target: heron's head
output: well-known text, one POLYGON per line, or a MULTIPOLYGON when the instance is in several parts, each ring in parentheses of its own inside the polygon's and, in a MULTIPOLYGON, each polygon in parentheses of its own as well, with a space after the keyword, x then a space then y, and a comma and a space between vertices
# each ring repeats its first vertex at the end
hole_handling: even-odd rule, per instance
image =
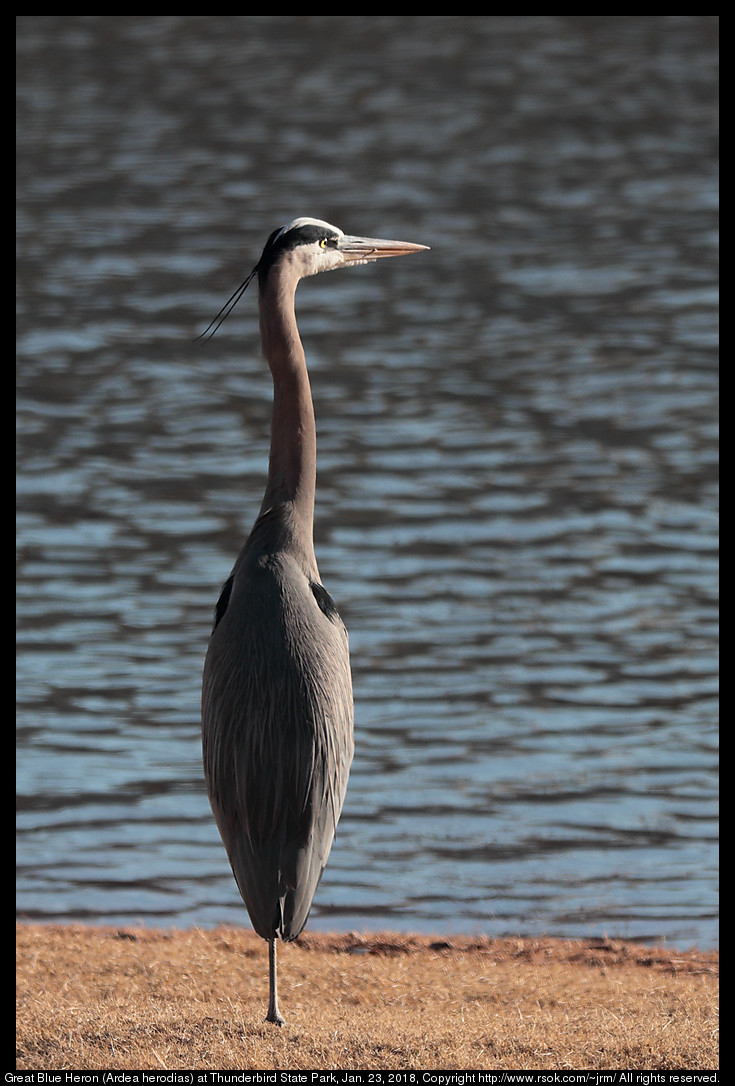
POLYGON ((305 277, 347 265, 363 264, 385 257, 404 255, 427 249, 427 246, 397 241, 347 235, 337 227, 319 219, 300 217, 271 233, 257 266, 261 286, 265 281, 271 268, 284 259, 291 262, 299 278, 305 277))
POLYGON ((322 220, 301 216, 273 232, 268 239, 258 262, 202 335, 212 335, 231 311, 257 272, 260 286, 264 287, 272 270, 287 261, 296 280, 343 266, 368 263, 384 257, 406 255, 428 249, 428 246, 392 240, 345 235, 342 230, 322 220))

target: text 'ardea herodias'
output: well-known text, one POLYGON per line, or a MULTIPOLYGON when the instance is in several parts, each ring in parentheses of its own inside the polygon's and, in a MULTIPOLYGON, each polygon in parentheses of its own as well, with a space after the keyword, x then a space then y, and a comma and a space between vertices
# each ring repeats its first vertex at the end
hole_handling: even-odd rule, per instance
POLYGON ((313 523, 316 471, 315 419, 305 357, 295 318, 295 291, 300 278, 332 269, 420 251, 428 247, 403 242, 348 236, 334 226, 313 218, 298 218, 272 233, 255 268, 231 297, 204 334, 214 334, 257 272, 262 346, 273 377, 274 395, 267 485, 258 518, 220 594, 204 668, 202 706, 203 763, 210 803, 238 885, 255 931, 268 941, 270 994, 267 1021, 283 1024, 277 1001, 275 937, 291 942, 304 928, 316 888, 325 869, 345 795, 353 751, 353 704, 347 633, 333 601, 321 583, 313 546, 313 523))

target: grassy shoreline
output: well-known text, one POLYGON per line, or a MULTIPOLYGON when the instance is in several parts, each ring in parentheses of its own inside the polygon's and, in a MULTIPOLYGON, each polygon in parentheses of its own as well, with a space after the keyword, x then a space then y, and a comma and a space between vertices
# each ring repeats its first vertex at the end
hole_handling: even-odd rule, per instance
POLYGON ((710 1070, 718 1067, 717 1029, 719 952, 671 950, 606 939, 570 940, 343 933, 334 935, 305 932, 296 943, 280 948, 279 967, 281 1007, 288 1024, 281 1029, 263 1022, 267 1001, 267 945, 249 930, 229 927, 186 930, 17 924, 17 1070, 296 1070, 553 1069, 710 1070))

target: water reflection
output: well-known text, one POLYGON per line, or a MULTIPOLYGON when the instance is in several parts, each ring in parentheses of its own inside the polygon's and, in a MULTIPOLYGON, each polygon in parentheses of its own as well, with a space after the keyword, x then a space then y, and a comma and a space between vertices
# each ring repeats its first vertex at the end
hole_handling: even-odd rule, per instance
POLYGON ((367 268, 304 283, 297 298, 317 408, 319 447, 317 550, 321 571, 351 630, 358 746, 343 822, 312 915, 312 926, 665 937, 682 944, 714 942, 716 647, 716 22, 714 17, 43 17, 19 17, 18 290, 19 911, 25 916, 176 923, 246 922, 202 789, 198 729, 199 678, 214 601, 263 494, 271 391, 258 348, 255 298, 246 298, 212 345, 191 343, 258 255, 268 231, 297 214, 318 214, 352 232, 404 236, 432 245, 431 259, 367 268))

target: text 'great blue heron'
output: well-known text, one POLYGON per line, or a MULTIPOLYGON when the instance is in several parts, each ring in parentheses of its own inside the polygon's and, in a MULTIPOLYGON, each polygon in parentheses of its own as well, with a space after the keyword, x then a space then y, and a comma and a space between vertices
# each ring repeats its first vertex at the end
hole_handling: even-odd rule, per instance
POLYGON ((300 279, 326 270, 417 252, 428 246, 348 235, 319 219, 298 218, 270 235, 258 263, 203 334, 215 332, 257 273, 262 347, 273 377, 274 393, 267 485, 258 518, 220 594, 204 667, 202 705, 203 764, 210 802, 238 886, 255 931, 269 942, 269 1003, 266 1021, 283 1024, 277 1002, 276 937, 290 942, 302 932, 328 858, 344 799, 353 752, 353 704, 347 633, 332 599, 321 583, 313 546, 313 522, 316 474, 315 418, 305 357, 295 318, 295 290, 300 279))

